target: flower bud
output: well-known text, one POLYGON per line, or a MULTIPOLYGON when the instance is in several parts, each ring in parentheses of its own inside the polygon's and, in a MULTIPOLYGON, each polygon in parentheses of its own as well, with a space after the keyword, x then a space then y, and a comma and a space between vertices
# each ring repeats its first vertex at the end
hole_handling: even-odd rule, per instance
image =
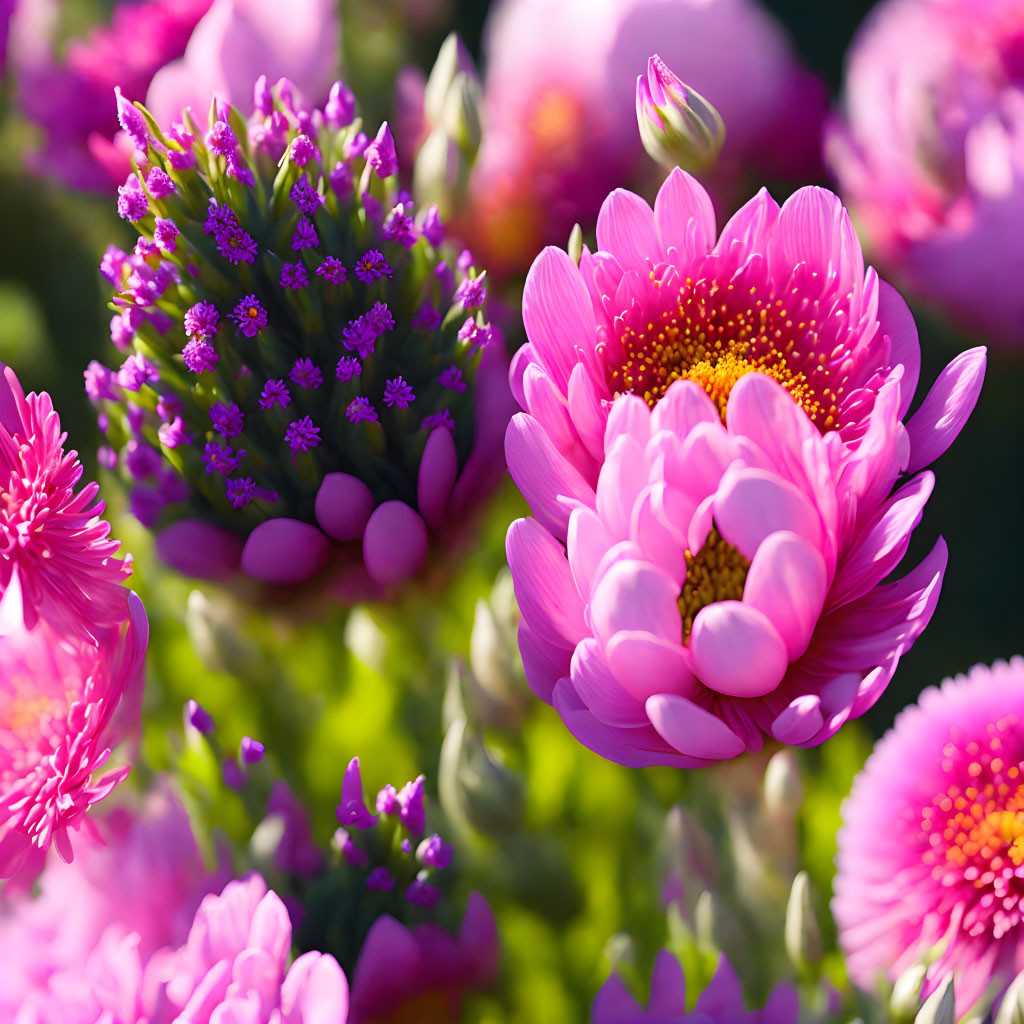
POLYGON ((711 103, 677 77, 658 56, 654 55, 649 60, 646 80, 642 75, 637 78, 636 99, 637 116, 641 139, 648 154, 659 163, 667 167, 678 166, 692 172, 705 171, 714 166, 725 139, 725 126, 720 115, 711 103))
POLYGON ((474 161, 481 142, 482 131, 481 124, 481 112, 483 101, 483 95, 479 84, 473 77, 461 71, 454 79, 445 99, 440 124, 449 136, 454 140, 466 162, 471 166, 474 161))
POLYGON ((479 90, 480 82, 472 59, 465 45, 457 33, 451 32, 442 43, 426 84, 424 94, 424 113, 428 124, 432 127, 442 123, 448 95, 457 77, 461 74, 466 76, 479 90))
POLYGON ((1004 994, 997 1013, 994 1019, 994 1024, 1024 1024, 1024 971, 1017 975, 1004 994))
POLYGON ((443 128, 439 127, 431 131, 416 155, 413 173, 414 191, 422 203, 436 205, 444 218, 448 216, 458 207, 468 185, 470 168, 456 143, 443 128))
POLYGON ((800 970, 807 971, 818 966, 822 955, 822 942, 820 926, 813 905, 809 874, 805 871, 800 871, 797 875, 791 888, 786 911, 784 936, 786 951, 794 965, 800 970))
POLYGON ((951 974, 942 986, 935 991, 925 1002, 914 1020, 914 1024, 955 1024, 956 1019, 955 1008, 954 980, 951 974))
POLYGON ((798 813, 803 800, 803 784, 798 764, 795 756, 791 750, 781 750, 774 754, 766 766, 763 787, 765 808, 771 813, 781 813, 793 818, 798 813))
POLYGON ((493 757, 477 734, 471 731, 465 719, 456 719, 448 728, 442 746, 438 775, 438 787, 441 806, 452 821, 466 828, 497 836, 507 835, 521 827, 524 811, 524 796, 522 780, 493 757))
POLYGON ((660 878, 663 904, 677 904, 685 918, 692 919, 700 892, 714 889, 717 879, 717 859, 713 842, 703 825, 694 815, 682 806, 675 806, 669 811, 663 828, 660 845, 660 878))
POLYGON ((927 965, 919 963, 908 968, 896 979, 890 996, 889 1005, 890 1013, 896 1022, 911 1021, 921 1007, 921 994, 927 971, 927 965))
POLYGON ((567 253, 576 265, 579 266, 582 256, 583 244, 583 233, 580 224, 577 222, 571 231, 567 245, 567 253))

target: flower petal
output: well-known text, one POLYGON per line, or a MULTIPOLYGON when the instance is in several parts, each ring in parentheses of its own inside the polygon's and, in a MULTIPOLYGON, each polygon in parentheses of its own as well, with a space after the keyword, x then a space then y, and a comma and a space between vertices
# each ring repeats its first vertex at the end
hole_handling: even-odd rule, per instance
POLYGON ((581 642, 573 653, 570 676, 574 689, 596 719, 604 725, 628 728, 646 725, 647 720, 642 701, 626 690, 613 675, 605 660, 598 642, 591 636, 581 642))
POLYGON ((635 699, 643 701, 655 693, 667 693, 688 694, 692 692, 695 678, 687 656, 679 640, 671 642, 641 630, 624 630, 614 634, 604 650, 607 663, 619 684, 635 699))
POLYGON ((313 525, 294 519, 284 517, 265 521, 256 526, 250 534, 241 553, 240 567, 243 573, 267 583, 282 585, 296 584, 309 579, 324 565, 330 550, 330 542, 325 534, 313 525))
POLYGON ((614 189, 604 201, 598 216, 596 233, 599 248, 613 254, 624 269, 632 269, 646 277, 649 265, 657 259, 660 251, 652 210, 642 198, 626 189, 614 189))
POLYGON ((321 529, 332 538, 343 542, 361 539, 367 521, 373 509, 374 500, 371 491, 364 481, 350 474, 338 472, 325 475, 315 499, 314 514, 321 529))
POLYGON ((420 570, 426 560, 428 545, 427 528, 421 516, 405 502, 392 500, 383 503, 376 508, 367 522, 363 535, 363 558, 368 573, 375 582, 387 585, 399 583, 410 578, 420 570))
POLYGON ((650 721, 665 740, 682 753, 711 761, 724 760, 736 756, 744 751, 746 744, 720 718, 686 698, 675 694, 654 694, 646 700, 646 710, 650 721))
POLYGON ((793 745, 798 745, 810 739, 820 730, 825 722, 821 712, 821 700, 816 694, 807 694, 796 698, 775 718, 771 726, 771 735, 781 742, 793 745))
POLYGON ((625 559, 611 566, 599 580, 591 599, 589 611, 594 633, 602 643, 607 644, 615 633, 625 630, 645 631, 670 642, 678 642, 682 634, 682 621, 677 603, 678 589, 667 575, 648 563, 625 559))
POLYGON ((660 188, 655 202, 654 217, 661 248, 661 256, 684 270, 695 260, 704 256, 710 251, 716 241, 716 220, 711 200, 703 186, 688 173, 676 166, 668 175, 660 188), (669 249, 677 250, 673 258, 669 249))
POLYGON ((713 603, 702 608, 695 618, 689 641, 694 669, 700 681, 717 692, 735 697, 756 697, 769 693, 776 688, 784 677, 788 663, 786 648, 778 633, 764 614, 742 602, 729 600, 713 603))

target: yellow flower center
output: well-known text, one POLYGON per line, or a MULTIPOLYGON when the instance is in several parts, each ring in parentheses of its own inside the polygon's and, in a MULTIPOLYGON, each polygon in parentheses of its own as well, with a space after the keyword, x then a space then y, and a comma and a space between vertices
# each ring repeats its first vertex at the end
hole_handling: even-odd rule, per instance
POLYGON ((685 552, 686 577, 678 603, 683 622, 683 642, 687 644, 696 614, 707 605, 720 601, 741 599, 750 563, 737 549, 723 539, 713 526, 704 544, 697 553, 685 552))
MULTIPOLYGON (((756 288, 687 279, 680 289, 677 301, 650 320, 640 332, 628 327, 619 338, 625 354, 619 365, 608 366, 608 384, 614 395, 631 392, 642 396, 652 408, 675 380, 686 379, 701 384, 718 407, 724 423, 727 400, 735 381, 754 371, 777 379, 822 431, 835 428, 843 385, 831 386, 825 353, 815 354, 817 336, 814 318, 790 316, 782 299, 761 299, 756 288)), ((653 284, 660 288, 660 282, 652 271, 653 284)))

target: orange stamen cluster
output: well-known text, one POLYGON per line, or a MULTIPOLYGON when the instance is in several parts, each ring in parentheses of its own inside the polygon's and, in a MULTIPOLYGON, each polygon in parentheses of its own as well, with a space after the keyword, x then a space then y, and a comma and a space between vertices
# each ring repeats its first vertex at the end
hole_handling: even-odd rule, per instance
POLYGON ((685 645, 688 641, 695 617, 703 607, 718 601, 741 599, 750 563, 737 549, 723 539, 713 525, 704 544, 696 554, 685 550, 686 577, 678 603, 683 622, 682 640, 685 645))
MULTIPOLYGON (((815 321, 792 318, 781 299, 763 298, 755 287, 687 279, 674 302, 648 322, 642 331, 627 329, 619 339, 626 355, 620 365, 608 367, 608 384, 614 395, 631 392, 642 396, 652 408, 675 380, 693 380, 702 386, 716 403, 724 420, 727 401, 733 385, 745 374, 756 372, 771 376, 786 389, 823 432, 836 426, 843 385, 831 386, 825 366, 827 354, 815 352, 817 337, 815 321)), ((652 274, 653 284, 660 286, 659 280, 652 274)))
POLYGON ((967 883, 976 894, 980 906, 992 909, 980 919, 964 922, 971 934, 981 934, 991 927, 996 938, 1021 921, 1020 897, 1024 895, 1024 880, 1018 872, 1024 863, 1024 762, 1008 756, 1007 734, 1017 727, 1016 716, 1009 716, 988 726, 987 743, 970 742, 961 748, 950 742, 943 751, 942 769, 961 778, 922 810, 921 826, 929 842, 924 861, 931 866, 932 877, 946 886, 967 883))

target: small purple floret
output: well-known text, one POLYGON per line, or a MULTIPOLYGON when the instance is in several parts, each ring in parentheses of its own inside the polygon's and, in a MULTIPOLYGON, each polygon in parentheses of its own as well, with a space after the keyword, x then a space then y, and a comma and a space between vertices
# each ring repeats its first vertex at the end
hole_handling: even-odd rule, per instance
POLYGON ((321 444, 320 428, 314 425, 312 418, 308 415, 298 420, 290 423, 285 435, 285 439, 293 452, 299 451, 305 452, 321 444))
POLYGON ((143 218, 148 210, 148 199, 136 174, 131 174, 125 184, 118 188, 117 210, 120 217, 134 222, 143 218))
POLYGON ((294 364, 289 374, 290 379, 304 388, 311 389, 319 388, 323 381, 322 371, 308 358, 299 358, 294 364))
POLYGON ((362 395, 352 400, 346 409, 346 417, 350 422, 355 423, 362 421, 373 422, 377 422, 378 418, 378 414, 368 399, 362 395))
POLYGON ((263 743, 250 737, 246 736, 242 738, 240 746, 240 754, 243 765, 252 765, 258 763, 263 759, 265 751, 265 747, 263 743))
POLYGON ((117 381, 120 386, 129 391, 138 392, 144 384, 156 382, 159 378, 159 373, 156 366, 139 353, 128 356, 118 371, 117 381))
POLYGON ((197 701, 190 699, 185 705, 185 716, 188 724, 200 733, 205 735, 211 733, 215 726, 213 718, 197 701))
POLYGON ((345 267, 341 260, 334 256, 327 256, 317 268, 315 273, 329 283, 336 284, 340 284, 347 280, 347 272, 345 267))
POLYGON ((423 802, 423 783, 426 777, 421 775, 406 784, 398 794, 398 798, 400 806, 399 817, 402 824, 414 835, 421 834, 425 826, 425 818, 423 802))
POLYGON ((422 879, 417 878, 408 887, 405 894, 406 900, 411 904, 427 909, 435 909, 440 901, 441 890, 422 879))
POLYGON ((367 146, 365 153, 366 162, 375 172, 379 178, 384 179, 396 174, 398 170, 398 164, 394 141, 387 122, 383 122, 380 127, 374 141, 367 146))
POLYGON ((389 408, 395 406, 401 410, 407 409, 412 403, 416 397, 410 384, 399 376, 386 381, 384 390, 383 401, 389 408))
POLYGON ((217 402, 211 407, 209 414, 213 428, 225 438, 229 438, 241 434, 244 427, 244 415, 236 403, 223 403, 217 402))
POLYGON ((465 392, 467 385, 463 377, 462 371, 459 367, 452 365, 442 372, 439 376, 438 380, 442 387, 461 393, 465 392))
POLYGON ((175 192, 176 187, 173 181, 165 171, 158 167, 152 167, 149 172, 146 179, 146 187, 154 199, 162 199, 175 192))
POLYGON ((366 252, 355 264, 354 271, 357 278, 364 283, 368 284, 385 277, 393 277, 393 271, 380 251, 374 249, 366 252))
POLYGON ((485 273, 477 277, 464 279, 455 290, 454 301, 462 304, 467 310, 477 308, 483 305, 487 295, 484 279, 485 273))
POLYGON ((162 445, 167 448, 172 449, 191 443, 193 435, 188 432, 181 417, 176 415, 169 423, 162 424, 158 429, 158 437, 162 445))
POLYGON ((412 318, 411 323, 411 327, 427 330, 434 330, 441 325, 441 315, 433 306, 428 299, 412 318))
POLYGON ((453 852, 451 846, 445 843, 437 833, 419 843, 416 853, 416 859, 425 866, 434 868, 438 870, 444 870, 451 864, 453 852))
POLYGON ((319 237, 311 221, 303 215, 298 221, 291 240, 291 248, 296 251, 309 248, 313 248, 319 245, 319 237))
POLYGON ((234 307, 229 317, 236 325, 237 332, 247 338, 253 338, 267 325, 268 319, 267 312, 255 295, 250 294, 242 298, 234 307))
POLYGON ((292 187, 289 193, 290 197, 304 213, 311 215, 315 213, 324 202, 324 198, 313 187, 307 177, 301 176, 292 187))
POLYGON ((219 360, 219 356, 213 346, 203 339, 194 339, 186 344, 182 354, 186 367, 191 371, 197 374, 213 369, 219 360))
POLYGON ((244 449, 236 451, 229 446, 219 441, 210 441, 205 444, 202 457, 207 473, 215 473, 224 476, 234 472, 239 467, 241 459, 246 453, 244 449))
POLYGON ((290 145, 289 154, 291 160, 299 167, 303 167, 311 160, 319 161, 321 157, 319 149, 307 135, 303 134, 296 137, 290 145))
POLYGON ((445 428, 454 433, 455 425, 450 410, 443 409, 424 418, 420 428, 429 432, 440 426, 445 428))
POLYGON ((390 871, 381 865, 373 869, 366 878, 366 887, 372 891, 379 891, 383 892, 390 891, 394 888, 395 880, 390 871))
POLYGON ((325 120, 330 127, 337 129, 345 127, 353 122, 355 111, 355 97, 351 90, 341 81, 336 81, 331 88, 328 100, 323 112, 325 120))
POLYGON ((335 375, 338 380, 346 383, 350 381, 361 373, 361 363, 357 358, 344 356, 340 359, 337 365, 335 375))
POLYGON ((226 494, 232 506, 237 509, 243 507, 251 501, 255 490, 255 482, 251 477, 227 479, 226 484, 226 494))
POLYGON ((260 408, 269 409, 276 403, 283 408, 287 407, 291 400, 289 389, 282 379, 268 380, 263 389, 259 401, 260 408))
POLYGON ((200 301, 194 305, 185 313, 184 320, 185 335, 191 338, 204 339, 215 336, 219 323, 219 313, 213 303, 206 301, 200 301))
POLYGON ((306 268, 304 264, 300 262, 294 263, 284 263, 281 268, 280 283, 283 287, 291 289, 298 289, 307 286, 309 282, 306 268))
POLYGON ((394 786, 390 784, 386 784, 377 794, 375 806, 377 811, 382 814, 389 815, 394 815, 398 812, 399 808, 398 794, 394 786))
POLYGON ((352 171, 346 163, 338 162, 328 176, 329 186, 340 199, 347 199, 354 187, 352 171))

